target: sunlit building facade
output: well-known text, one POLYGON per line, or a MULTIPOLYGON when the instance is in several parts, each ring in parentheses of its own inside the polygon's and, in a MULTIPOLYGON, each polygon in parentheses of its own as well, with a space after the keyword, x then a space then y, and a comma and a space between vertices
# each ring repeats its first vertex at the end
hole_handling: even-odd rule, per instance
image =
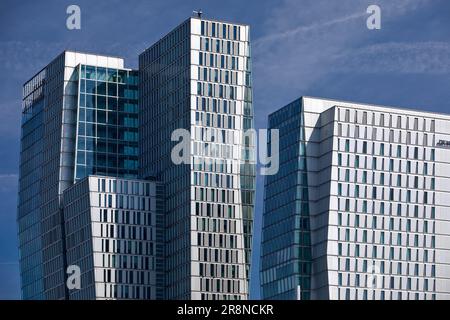
POLYGON ((303 299, 376 300, 391 299, 395 300, 450 299, 450 218, 447 213, 450 199, 450 115, 316 98, 303 97, 269 115, 269 128, 280 130, 280 171, 275 175, 266 177, 265 188, 261 265, 262 298, 267 299, 303 299))
POLYGON ((158 182, 90 175, 64 191, 64 214, 66 238, 66 254, 68 266, 79 266, 81 274, 79 290, 69 290, 69 299, 95 299, 99 300, 112 299, 163 299, 163 274, 163 218, 162 187, 158 182))
POLYGON ((189 18, 139 56, 140 83, 139 87, 140 131, 140 168, 139 173, 141 177, 154 176, 165 185, 166 220, 165 225, 166 299, 248 299, 255 181, 255 166, 252 141, 244 138, 244 131, 253 128, 253 116, 251 82, 251 64, 248 26, 197 18, 189 18), (179 142, 180 137, 172 135, 179 129, 184 129, 189 135, 188 160, 180 164, 173 163, 172 148, 179 142))
POLYGON ((125 68, 121 58, 65 51, 24 85, 18 215, 22 297, 28 299, 248 299, 249 281, 255 184, 254 139, 244 133, 253 128, 253 118, 249 26, 196 18, 189 18, 139 56, 139 71, 125 68), (188 134, 188 162, 176 164, 170 156, 177 141, 172 136, 177 129, 185 129, 188 134), (80 267, 82 288, 74 289, 66 286, 67 270, 74 266, 80 267))
POLYGON ((69 51, 65 51, 23 85, 22 127, 19 188, 18 214, 21 285, 23 299, 66 299, 69 295, 66 285, 66 270, 67 266, 63 192, 77 181, 91 174, 109 175, 115 177, 137 178, 138 133, 137 124, 137 72, 129 69, 125 69, 123 59, 119 58, 69 51))

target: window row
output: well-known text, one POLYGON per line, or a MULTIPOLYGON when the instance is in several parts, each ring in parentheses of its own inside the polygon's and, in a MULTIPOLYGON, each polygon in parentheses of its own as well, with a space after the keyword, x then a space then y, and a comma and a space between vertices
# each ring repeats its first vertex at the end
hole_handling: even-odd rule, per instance
MULTIPOLYGON (((369 258, 380 258, 377 256, 379 247, 375 245, 354 244, 346 243, 338 243, 338 252, 339 257, 369 258)), ((433 250, 423 249, 415 249, 407 248, 405 259, 400 259, 406 261, 412 261, 424 263, 435 262, 435 255, 433 250)), ((380 237, 380 244, 399 245, 402 243, 401 234, 397 234, 397 243, 394 243, 391 235, 388 243, 384 243, 384 232, 381 232, 380 237)), ((388 258, 386 252, 390 249, 389 255, 395 256, 395 250, 392 248, 382 246, 380 251, 381 260, 382 259, 388 258)), ((405 269, 402 273, 402 262, 394 262, 397 266, 397 274, 401 274, 409 270, 405 269)), ((392 261, 390 261, 390 267, 386 273, 395 273, 392 267, 392 261)), ((381 272, 384 273, 385 262, 381 261, 380 264, 381 272)), ((434 266, 430 275, 434 276, 434 266)), ((348 239, 351 237, 348 234, 348 239)))
POLYGON ((206 36, 235 40, 241 40, 241 26, 236 25, 232 25, 219 22, 205 21, 201 20, 201 35, 206 36))
POLYGON ((408 253, 410 249, 407 249, 402 256, 402 248, 391 246, 397 246, 423 248, 435 248, 435 236, 430 234, 423 234, 397 233, 393 239, 391 234, 389 235, 389 239, 385 239, 385 234, 381 231, 361 229, 339 228, 337 239, 339 240, 364 244, 380 244, 381 246, 379 251, 377 251, 378 247, 376 245, 365 247, 369 251, 369 255, 374 258, 393 259, 402 259, 404 260, 409 258, 408 253), (385 245, 390 244, 389 253, 385 251, 385 245))
MULTIPOLYGON (((414 219, 409 218, 407 219, 394 217, 353 214, 343 213, 339 212, 337 215, 337 222, 338 226, 346 226, 360 228, 379 229, 383 230, 412 232, 421 233, 435 233, 435 226, 436 222, 432 220, 414 219)), ((384 232, 382 232, 381 239, 384 239, 384 232)), ((389 235, 392 239, 392 234, 389 235)))
POLYGON ((337 145, 338 151, 349 152, 361 154, 376 155, 394 157, 418 160, 422 160, 435 161, 435 149, 414 147, 407 146, 397 145, 395 151, 393 148, 393 144, 389 145, 389 152, 385 153, 384 147, 384 143, 377 144, 374 142, 362 141, 338 138, 337 141, 338 147, 337 145))
POLYGON ((435 120, 426 118, 385 113, 372 112, 354 109, 350 109, 338 108, 338 121, 344 122, 348 122, 356 124, 370 125, 374 126, 385 127, 418 131, 418 130, 430 132, 435 132, 435 120))
POLYGON ((216 39, 204 37, 199 37, 200 45, 200 50, 231 55, 240 55, 240 42, 233 41, 220 39, 216 39))

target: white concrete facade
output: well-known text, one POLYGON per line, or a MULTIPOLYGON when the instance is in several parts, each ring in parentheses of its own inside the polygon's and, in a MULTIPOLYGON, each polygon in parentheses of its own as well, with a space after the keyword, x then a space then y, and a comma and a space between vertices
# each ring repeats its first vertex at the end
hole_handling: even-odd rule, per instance
POLYGON ((94 299, 98 300, 125 299, 163 299, 163 293, 163 246, 163 205, 161 197, 162 192, 160 183, 150 181, 102 176, 89 176, 67 189, 64 194, 64 211, 66 235, 67 265, 79 266, 81 274, 81 284, 79 289, 68 290, 69 299, 94 299))
POLYGON ((450 149, 446 145, 450 138, 450 115, 387 107, 303 97, 302 102, 303 106, 310 203, 312 259, 311 299, 450 299, 450 217, 448 210, 450 203, 450 149))

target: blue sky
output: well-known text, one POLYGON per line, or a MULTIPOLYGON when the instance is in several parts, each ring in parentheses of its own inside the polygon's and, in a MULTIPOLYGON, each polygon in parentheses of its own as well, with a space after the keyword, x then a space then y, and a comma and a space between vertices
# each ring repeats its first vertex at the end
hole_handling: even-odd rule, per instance
MULTIPOLYGON (((0 123, 0 299, 20 299, 16 226, 16 209, 22 84, 66 48, 125 57, 127 67, 137 67, 137 55, 190 15, 193 9, 202 8, 206 17, 250 24, 251 28, 253 63, 255 121, 257 128, 265 128, 267 115, 302 95, 316 96, 450 113, 450 2, 445 0, 342 0, 226 1, 118 0, 100 1, 17 1, 1 0, 0 5, 0 108, 1 112, 0 123), (70 31, 66 29, 66 7, 71 4, 78 4, 81 9, 81 30, 70 31), (366 25, 366 8, 372 4, 380 5, 382 16, 381 30, 367 30, 366 25)), ((255 258, 259 256, 260 231, 262 210, 263 180, 258 176, 258 186, 255 225, 255 258)), ((254 259, 251 297, 259 298, 258 259, 254 259)))

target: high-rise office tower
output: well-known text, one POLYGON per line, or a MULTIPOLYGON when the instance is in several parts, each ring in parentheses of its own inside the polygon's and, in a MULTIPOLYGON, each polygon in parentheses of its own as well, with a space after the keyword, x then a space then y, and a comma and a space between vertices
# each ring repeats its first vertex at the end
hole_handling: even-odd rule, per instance
POLYGON ((244 299, 248 298, 255 180, 254 140, 245 133, 253 127, 249 26, 194 18, 190 18, 146 51, 140 57, 140 82, 137 71, 124 68, 123 59, 84 53, 65 51, 24 85, 18 215, 22 295, 24 299, 147 299, 172 298, 201 299, 244 299), (177 141, 172 140, 175 129, 185 129, 188 135, 187 163, 179 164, 171 156, 177 141), (69 288, 66 283, 68 269, 73 271, 78 266, 81 274, 80 289, 69 288), (138 107, 138 81, 140 86, 138 107))
MULTIPOLYGON (((20 260, 22 290, 22 298, 27 299, 63 299, 68 297, 66 285, 66 242, 63 193, 77 181, 91 174, 107 175, 115 177, 136 178, 137 174, 138 141, 137 114, 137 72, 123 67, 123 59, 104 56, 65 51, 24 85, 23 100, 18 213, 20 260)), ((81 258, 87 252, 79 252, 81 258)))
POLYGON ((139 56, 140 163, 139 175, 144 178, 153 176, 163 183, 165 188, 165 273, 166 299, 247 299, 248 287, 255 179, 255 166, 252 141, 244 136, 245 130, 253 128, 253 115, 251 85, 251 64, 248 26, 198 18, 189 18, 139 56), (173 149, 180 139, 177 129, 183 129, 191 135, 187 138, 190 149, 180 153, 189 159, 179 165, 173 158, 173 149))
POLYGON ((340 101, 303 97, 269 115, 269 128, 280 130, 280 169, 276 175, 266 177, 265 186, 261 267, 262 297, 266 299, 450 299, 450 218, 447 211, 450 201, 450 115, 340 101))

